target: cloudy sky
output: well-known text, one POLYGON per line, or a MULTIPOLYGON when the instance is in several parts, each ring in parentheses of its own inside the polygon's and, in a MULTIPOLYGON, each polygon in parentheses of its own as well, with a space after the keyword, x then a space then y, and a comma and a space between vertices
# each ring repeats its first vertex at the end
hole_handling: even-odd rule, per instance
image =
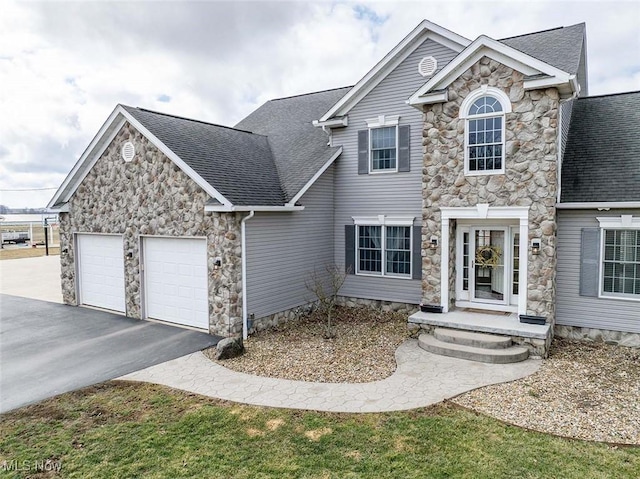
POLYGON ((43 207, 59 185, 118 102, 231 126, 268 99, 354 84, 424 18, 473 40, 482 33, 497 39, 586 21, 590 91, 591 95, 640 90, 640 2, 586 1, 575 2, 511 1, 505 2, 471 1, 374 2, 324 1, 315 3, 290 1, 228 2, 93 1, 89 2, 3 0, 0 18, 0 203, 12 207, 43 207))

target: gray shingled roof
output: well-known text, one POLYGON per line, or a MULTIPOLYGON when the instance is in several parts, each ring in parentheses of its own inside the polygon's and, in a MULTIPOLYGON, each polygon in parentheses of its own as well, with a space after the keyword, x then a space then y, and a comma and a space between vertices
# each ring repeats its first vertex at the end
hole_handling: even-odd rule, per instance
POLYGON ((131 107, 122 106, 128 112, 214 188, 235 205, 284 205, 285 198, 276 169, 272 151, 265 136, 231 128, 131 107))
POLYGON ((578 98, 574 103, 571 123, 563 162, 561 182, 561 202, 613 202, 640 201, 640 92, 625 93, 593 97, 578 98))
POLYGON ((266 103, 237 124, 236 128, 247 130, 267 136, 272 149, 283 189, 289 201, 335 153, 339 149, 327 147, 328 136, 322 129, 313 126, 312 121, 319 118, 347 93, 350 87, 336 89, 272 100, 266 103))
POLYGON ((498 40, 507 45, 570 74, 576 74, 579 67, 585 32, 585 24, 583 23, 567 27, 560 27, 554 29, 498 40))

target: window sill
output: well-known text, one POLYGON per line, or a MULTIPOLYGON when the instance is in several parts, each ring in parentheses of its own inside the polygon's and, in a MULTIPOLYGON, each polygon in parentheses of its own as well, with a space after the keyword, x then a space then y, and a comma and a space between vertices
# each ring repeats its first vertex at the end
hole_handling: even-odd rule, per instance
POLYGON ((500 169, 502 170, 481 171, 465 171, 464 175, 467 176, 481 176, 496 175, 505 174, 505 169, 500 169))
POLYGON ((599 299, 614 300, 628 301, 635 302, 640 302, 640 295, 639 295, 635 297, 631 295, 627 296, 619 296, 615 295, 611 296, 600 294, 598 297, 599 299))
POLYGON ((391 275, 387 274, 385 275, 381 274, 369 273, 356 272, 355 275, 358 276, 366 277, 383 278, 398 279, 403 280, 411 280, 413 279, 411 275, 405 275, 407 276, 401 275, 391 275))
POLYGON ((398 170, 396 169, 387 169, 383 170, 370 170, 368 174, 372 175, 389 174, 398 173, 398 170))

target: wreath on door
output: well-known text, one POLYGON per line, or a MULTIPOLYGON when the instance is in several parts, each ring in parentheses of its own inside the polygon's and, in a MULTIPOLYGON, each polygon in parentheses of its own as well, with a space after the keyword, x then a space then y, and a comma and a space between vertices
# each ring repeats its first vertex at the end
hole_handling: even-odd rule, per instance
POLYGON ((488 246, 481 246, 476 249, 476 253, 475 262, 477 266, 486 267, 496 267, 500 265, 500 258, 502 254, 502 250, 497 246, 486 245, 488 246))

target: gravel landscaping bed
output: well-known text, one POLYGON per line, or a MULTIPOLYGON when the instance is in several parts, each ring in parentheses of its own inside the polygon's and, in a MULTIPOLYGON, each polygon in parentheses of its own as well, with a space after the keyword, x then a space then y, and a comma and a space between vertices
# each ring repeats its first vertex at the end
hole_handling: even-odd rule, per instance
MULTIPOLYGON (((557 339, 553 343, 549 358, 545 360, 537 373, 521 380, 481 388, 454 398, 453 403, 518 426, 567 437, 624 444, 640 444, 640 350, 604 344, 557 339)), ((218 362, 231 370, 269 377, 320 382, 367 382, 384 379, 393 373, 396 366, 394 353, 397 347, 410 337, 405 314, 376 312, 368 308, 348 308, 340 307, 337 314, 335 339, 324 339, 324 320, 317 314, 253 335, 245 343, 247 351, 242 357, 218 362)))
POLYGON ((597 343, 593 343, 556 339, 553 343, 549 358, 543 362, 541 369, 532 376, 509 383, 489 386, 466 393, 453 399, 455 403, 515 425, 543 432, 589 440, 628 444, 640 444, 640 350, 597 343))
POLYGON ((336 336, 331 339, 324 339, 325 321, 317 312, 297 321, 288 322, 275 329, 266 330, 253 335, 245 342, 246 352, 243 356, 218 362, 229 369, 255 375, 303 381, 336 383, 343 382, 363 383, 383 379, 391 375, 396 369, 395 349, 409 337, 406 314, 375 311, 369 308, 359 308, 337 307, 335 326, 336 336))

